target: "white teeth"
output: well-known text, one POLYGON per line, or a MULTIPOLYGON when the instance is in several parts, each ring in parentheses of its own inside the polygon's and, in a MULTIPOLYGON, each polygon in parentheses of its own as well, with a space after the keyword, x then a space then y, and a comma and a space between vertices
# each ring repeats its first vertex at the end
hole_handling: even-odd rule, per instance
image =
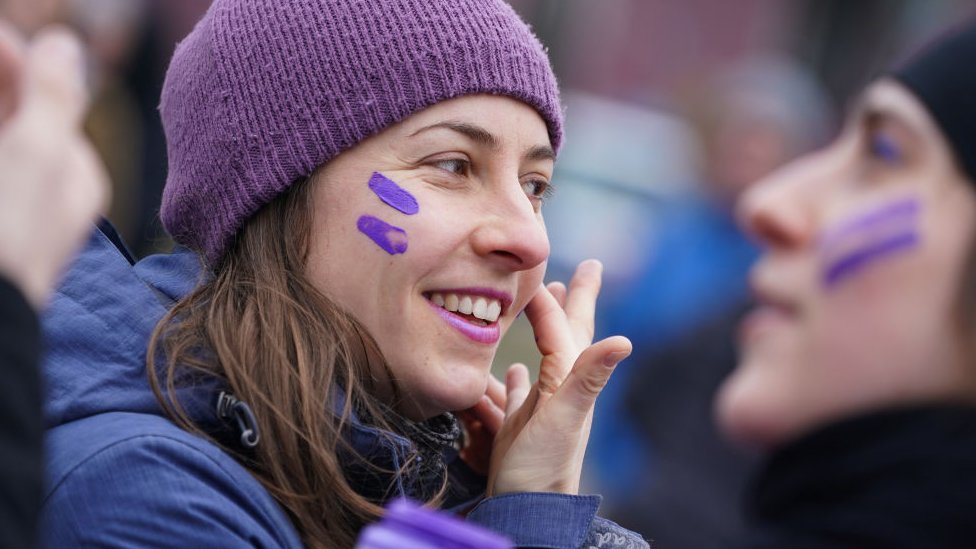
POLYGON ((486 312, 488 307, 487 301, 483 298, 478 297, 474 302, 473 308, 471 314, 477 318, 484 320, 486 316, 486 312))
POLYGON ((492 300, 487 308, 486 315, 482 318, 489 322, 493 322, 497 321, 501 311, 501 303, 496 300, 492 300))
POLYGON ((490 323, 498 321, 501 311, 502 305, 499 300, 487 298, 479 296, 461 296, 451 293, 446 294, 432 293, 429 298, 432 303, 443 308, 448 311, 472 316, 490 323))

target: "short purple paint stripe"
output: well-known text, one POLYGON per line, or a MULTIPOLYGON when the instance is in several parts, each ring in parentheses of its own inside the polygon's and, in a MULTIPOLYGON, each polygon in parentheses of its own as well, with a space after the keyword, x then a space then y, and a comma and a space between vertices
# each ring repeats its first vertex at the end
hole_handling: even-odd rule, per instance
POLYGON ((402 254, 406 252, 408 246, 406 232, 400 228, 389 224, 375 217, 364 215, 359 218, 357 222, 357 228, 381 248, 391 255, 402 254))
POLYGON ((828 287, 834 285, 842 279, 878 257, 913 247, 919 240, 918 234, 913 231, 894 235, 885 239, 857 249, 843 256, 829 265, 824 274, 825 283, 828 287))
POLYGON ((899 219, 909 220, 914 218, 920 210, 920 204, 917 198, 912 197, 894 202, 862 215, 825 235, 821 240, 822 246, 831 246, 835 240, 846 237, 851 233, 858 232, 889 221, 899 219))
POLYGON ((378 172, 374 172, 369 181, 369 188, 385 203, 395 209, 407 215, 413 215, 419 212, 419 205, 415 197, 410 193, 388 178, 378 172))

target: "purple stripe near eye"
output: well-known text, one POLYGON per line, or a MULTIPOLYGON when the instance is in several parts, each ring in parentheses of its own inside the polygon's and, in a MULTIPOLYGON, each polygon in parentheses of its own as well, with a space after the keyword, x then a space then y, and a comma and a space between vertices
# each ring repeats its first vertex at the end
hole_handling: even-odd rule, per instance
POLYGON ((419 212, 419 204, 414 196, 391 180, 378 172, 374 172, 369 181, 369 188, 385 203, 395 209, 407 215, 413 215, 419 212))
POLYGON ((913 230, 890 236, 884 239, 868 243, 847 253, 829 264, 824 273, 824 282, 826 286, 830 287, 867 265, 887 255, 912 248, 919 242, 918 234, 913 230))
POLYGON ((896 201, 866 213, 857 217, 825 235, 821 240, 822 245, 826 247, 833 245, 836 240, 844 238, 853 233, 859 232, 884 223, 900 219, 905 220, 914 219, 920 210, 920 204, 917 198, 909 198, 896 201))
POLYGON ((407 237, 406 233, 403 229, 391 225, 377 218, 363 214, 358 220, 357 225, 358 230, 367 236, 382 249, 391 255, 402 254, 407 251, 407 237))

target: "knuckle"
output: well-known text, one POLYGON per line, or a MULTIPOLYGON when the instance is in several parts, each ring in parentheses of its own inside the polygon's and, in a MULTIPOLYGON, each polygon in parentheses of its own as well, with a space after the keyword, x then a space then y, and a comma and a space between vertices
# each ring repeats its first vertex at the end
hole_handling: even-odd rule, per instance
POLYGON ((606 377, 593 374, 588 375, 583 375, 579 377, 578 383, 583 393, 589 397, 594 397, 598 396, 605 386, 607 381, 606 377))

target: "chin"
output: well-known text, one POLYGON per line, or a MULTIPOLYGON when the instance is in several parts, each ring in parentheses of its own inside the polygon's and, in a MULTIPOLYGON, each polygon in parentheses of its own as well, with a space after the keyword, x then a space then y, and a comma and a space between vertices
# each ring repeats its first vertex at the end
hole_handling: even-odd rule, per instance
POLYGON ((487 376, 483 375, 478 379, 471 379, 463 383, 458 380, 446 381, 435 386, 411 392, 415 397, 412 403, 405 403, 402 413, 411 419, 418 420, 424 420, 444 413, 465 410, 475 405, 486 392, 487 376))
POLYGON ((785 415, 782 410, 777 410, 777 405, 754 391, 750 391, 748 379, 742 379, 740 373, 736 372, 726 380, 717 394, 714 407, 715 420, 724 437, 738 445, 752 449, 767 451, 781 444, 785 437, 786 430, 784 423, 785 415))

